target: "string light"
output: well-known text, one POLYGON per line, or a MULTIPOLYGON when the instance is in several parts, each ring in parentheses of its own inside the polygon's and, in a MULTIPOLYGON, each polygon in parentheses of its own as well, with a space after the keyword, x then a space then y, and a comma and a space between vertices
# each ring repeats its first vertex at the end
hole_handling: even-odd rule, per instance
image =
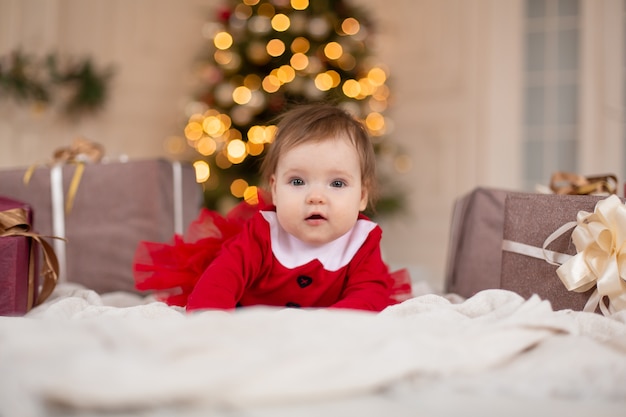
POLYGON ((305 10, 309 5, 309 1, 307 0, 291 0, 290 2, 293 9, 298 10, 305 10))
POLYGON ((319 73, 315 78, 315 85, 319 90, 323 91, 327 91, 332 88, 333 84, 333 79, 329 74, 325 73, 319 73))
POLYGON ((347 18, 342 22, 341 27, 342 31, 347 35, 354 35, 358 33, 360 29, 360 23, 354 18, 350 17, 348 18, 347 18))
POLYGON ((230 162, 236 164, 243 162, 243 161, 247 155, 246 145, 242 140, 238 139, 234 139, 229 142, 226 149, 227 151, 227 157, 230 162))
POLYGON ((230 188, 230 190, 232 195, 237 198, 242 198, 244 195, 245 190, 249 187, 249 185, 245 180, 241 179, 236 179, 231 183, 230 188))
POLYGON ((303 70, 307 67, 309 63, 309 59, 305 54, 301 53, 295 53, 290 60, 291 65, 294 69, 299 70, 303 70))
POLYGON ((386 81, 386 76, 387 78, 385 71, 380 68, 376 67, 370 69, 367 76, 371 83, 375 86, 382 86, 386 81))
POLYGON ((246 149, 248 154, 252 156, 257 156, 259 155, 263 152, 265 147, 262 143, 255 143, 248 141, 250 142, 246 142, 246 149))
POLYGON ((214 39, 214 43, 215 47, 221 50, 225 50, 231 47, 233 43, 233 38, 231 34, 227 32, 219 32, 215 35, 214 39))
POLYGON ((195 169, 196 182, 201 183, 205 182, 209 179, 210 175, 210 168, 207 162, 202 160, 198 160, 193 163, 194 171, 195 169))
POLYGON ((275 14, 275 10, 274 6, 270 3, 266 2, 267 3, 263 3, 258 7, 257 12, 259 16, 262 16, 271 19, 275 14))
POLYGON ((232 62, 233 58, 233 54, 231 52, 222 50, 217 50, 214 54, 214 58, 217 63, 223 65, 227 65, 232 62))
POLYGON ((342 90, 345 95, 350 98, 355 98, 360 94, 361 88, 360 90, 360 85, 356 80, 350 79, 345 81, 342 87, 342 90))
POLYGON ((284 14, 276 14, 271 20, 271 24, 273 29, 279 32, 283 32, 289 29, 290 25, 290 21, 289 17, 284 14))
POLYGON ((252 95, 251 90, 244 86, 240 86, 236 88, 235 88, 232 95, 233 99, 234 102, 241 105, 247 104, 251 99, 252 95))
POLYGON ((248 5, 244 3, 245 4, 240 4, 235 7, 235 15, 238 19, 242 20, 246 20, 250 18, 251 17, 253 12, 251 7, 248 5))
POLYGON ((260 77, 256 74, 248 74, 244 79, 244 80, 243 84, 252 91, 257 90, 261 87, 261 83, 262 81, 260 77))
POLYGON ((270 74, 263 79, 262 84, 263 89, 268 93, 273 93, 277 92, 281 85, 280 80, 274 75, 270 74))
POLYGON ((341 45, 339 43, 335 42, 329 42, 324 48, 324 53, 328 58, 332 60, 336 60, 340 58, 341 57, 343 53, 343 49, 341 45))
POLYGON ((277 39, 271 39, 268 43, 266 47, 266 51, 270 56, 277 57, 281 55, 285 52, 285 46, 283 42, 281 40, 277 39))
POLYGON ((310 48, 310 43, 307 38, 301 37, 296 37, 292 42, 290 47, 292 52, 295 53, 307 53, 310 48))
POLYGON ((277 69, 275 74, 279 81, 283 84, 293 81, 296 76, 296 72, 295 72, 294 68, 288 65, 284 65, 277 69))
POLYGON ((203 134, 203 128, 201 124, 197 122, 193 121, 188 123, 184 130, 185 137, 191 141, 195 141, 201 138, 203 134))
POLYGON ((385 121, 383 116, 381 114, 376 112, 372 112, 367 115, 365 121, 366 125, 370 131, 375 132, 379 132, 383 130, 385 125, 385 121))
POLYGON ((249 186, 244 190, 243 197, 245 202, 251 205, 255 205, 259 204, 258 194, 258 190, 256 186, 249 186))
POLYGON ((341 76, 337 71, 333 70, 330 70, 326 71, 326 74, 331 77, 332 81, 332 88, 334 88, 338 86, 341 82, 341 76))
POLYGON ((205 156, 209 156, 215 153, 216 149, 217 149, 217 145, 216 141, 212 138, 208 137, 203 137, 197 142, 196 146, 196 150, 201 154, 205 156))

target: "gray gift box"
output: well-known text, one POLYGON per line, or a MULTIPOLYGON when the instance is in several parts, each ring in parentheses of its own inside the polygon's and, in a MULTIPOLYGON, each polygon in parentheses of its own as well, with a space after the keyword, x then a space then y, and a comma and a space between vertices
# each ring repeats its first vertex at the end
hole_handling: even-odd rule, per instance
MULTIPOLYGON (((526 298, 536 294, 543 299, 549 300, 555 310, 566 309, 582 310, 594 289, 581 293, 568 291, 556 273, 558 266, 550 263, 542 256, 538 257, 503 249, 503 242, 508 241, 520 243, 532 247, 536 253, 541 252, 547 238, 566 223, 575 221, 579 211, 593 212, 597 202, 607 197, 596 195, 562 195, 514 192, 500 189, 478 188, 456 200, 454 207, 449 244, 445 291, 469 297, 484 289, 504 289, 516 292, 526 298)), ((571 239, 572 228, 565 231, 545 248, 550 251, 570 255, 576 255, 576 249, 571 239)))
POLYGON ((452 217, 446 271, 445 291, 457 294, 467 298, 484 289, 500 288, 501 258, 501 251, 504 220, 504 206, 506 197, 510 192, 505 190, 480 187, 462 196, 455 201, 452 217))
MULTIPOLYGON (((507 195, 505 202, 503 239, 528 245, 537 248, 542 248, 547 238, 554 232, 566 223, 575 221, 579 211, 593 212, 597 202, 607 196, 587 195, 516 194, 507 195)), ((506 250, 502 252, 501 288, 514 291, 527 298, 534 294, 550 301, 555 310, 567 309, 582 310, 594 290, 593 288, 583 293, 568 291, 556 273, 558 265, 554 265, 543 259, 506 250)), ((558 237, 545 248, 551 251, 576 256, 576 249, 571 239, 573 227, 558 237)))
POLYGON ((195 180, 195 171, 191 165, 158 159, 123 162, 86 164, 75 197, 72 210, 65 214, 63 204, 53 203, 51 177, 59 176, 65 198, 77 168, 73 163, 56 167, 37 167, 27 185, 23 181, 26 168, 0 170, 0 194, 22 201, 30 205, 37 214, 37 229, 40 234, 49 236, 63 234, 66 239, 66 243, 53 241, 61 262, 60 279, 82 284, 101 293, 112 291, 134 291, 132 268, 133 257, 140 241, 168 242, 175 233, 182 233, 197 216, 202 204, 202 188, 195 180), (59 220, 63 223, 59 234, 59 220))

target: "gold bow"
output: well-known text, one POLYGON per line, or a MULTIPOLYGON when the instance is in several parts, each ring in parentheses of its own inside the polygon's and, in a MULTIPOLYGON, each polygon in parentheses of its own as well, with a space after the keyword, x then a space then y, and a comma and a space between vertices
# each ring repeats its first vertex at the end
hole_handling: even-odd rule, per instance
MULTIPOLYGON (((76 164, 76 169, 73 176, 68 190, 65 208, 66 213, 70 213, 85 167, 85 163, 97 163, 101 161, 104 155, 104 148, 100 144, 78 137, 70 146, 59 148, 54 151, 51 164, 76 164)), ((28 168, 23 178, 24 184, 28 184, 38 164, 34 164, 28 168)))
POLYGON ((559 171, 554 173, 551 178, 550 185, 550 189, 556 194, 582 195, 595 194, 616 194, 617 180, 615 175, 610 174, 586 177, 572 173, 559 171))
POLYGON ((99 144, 79 137, 75 139, 73 143, 69 146, 60 148, 54 151, 53 156, 53 163, 61 163, 65 164, 70 163, 82 163, 87 162, 96 163, 100 162, 104 155, 104 148, 99 144))
POLYGON ((576 225, 571 238, 577 250, 577 254, 561 265, 557 270, 557 274, 568 290, 578 292, 584 292, 596 286, 595 290, 584 309, 586 311, 594 311, 599 306, 603 314, 607 315, 617 311, 626 310, 626 207, 616 195, 612 195, 597 203, 593 213, 580 211, 577 216, 576 225), (608 299, 608 308, 604 301, 604 298, 608 299))
MULTIPOLYGON (((42 267, 42 275, 44 279, 41 290, 35 301, 34 296, 34 277, 33 264, 31 263, 29 270, 29 292, 28 309, 43 302, 47 299, 54 289, 58 280, 59 266, 57 258, 53 248, 41 235, 31 232, 26 210, 22 208, 15 208, 0 212, 0 237, 17 236, 21 236, 31 238, 42 246, 44 257, 44 264, 42 267)), ((31 262, 33 262, 35 254, 33 249, 35 245, 31 245, 31 262)))

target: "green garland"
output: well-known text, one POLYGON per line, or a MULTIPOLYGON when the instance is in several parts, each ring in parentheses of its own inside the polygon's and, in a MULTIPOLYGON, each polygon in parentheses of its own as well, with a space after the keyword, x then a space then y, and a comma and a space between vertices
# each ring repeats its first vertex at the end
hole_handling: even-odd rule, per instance
POLYGON ((113 69, 109 67, 101 71, 96 70, 90 58, 80 60, 64 58, 65 65, 59 65, 59 57, 55 54, 50 54, 44 58, 38 58, 25 54, 20 51, 16 51, 8 55, 0 57, 0 99, 11 96, 17 102, 23 104, 33 103, 44 104, 49 104, 55 101, 55 94, 61 88, 69 92, 68 98, 63 100, 62 107, 64 114, 73 119, 87 113, 92 113, 102 108, 107 99, 109 83, 113 75, 113 69))

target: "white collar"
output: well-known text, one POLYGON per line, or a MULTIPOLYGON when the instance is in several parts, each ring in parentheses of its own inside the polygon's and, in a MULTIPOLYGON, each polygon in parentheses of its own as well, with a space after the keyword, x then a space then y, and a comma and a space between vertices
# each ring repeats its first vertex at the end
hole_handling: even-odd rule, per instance
POLYGON ((272 251, 277 260, 284 266, 292 269, 306 264, 315 259, 319 260, 326 270, 335 271, 348 264, 365 241, 372 230, 377 226, 374 222, 364 219, 359 219, 353 228, 337 239, 325 245, 316 246, 305 243, 286 232, 278 222, 276 212, 272 211, 261 211, 262 215, 269 224, 270 228, 270 236, 272 251))

